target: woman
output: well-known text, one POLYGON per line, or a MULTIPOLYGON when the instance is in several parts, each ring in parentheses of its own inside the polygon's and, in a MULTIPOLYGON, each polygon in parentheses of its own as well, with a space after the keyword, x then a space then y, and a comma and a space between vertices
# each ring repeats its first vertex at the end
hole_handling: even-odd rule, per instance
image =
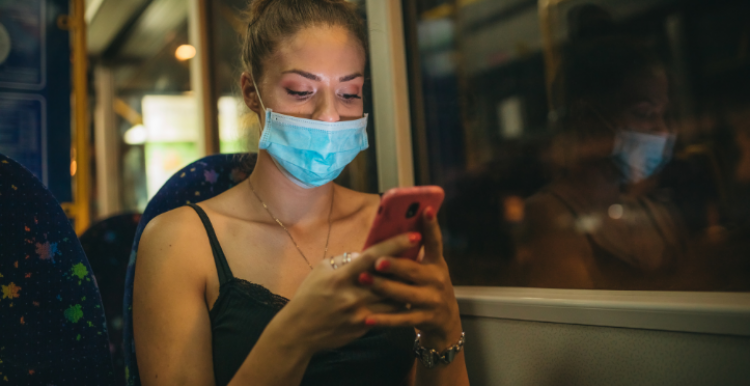
POLYGON ((246 67, 240 82, 246 105, 260 116, 263 129, 257 163, 248 180, 220 195, 192 207, 182 207, 153 219, 144 230, 138 253, 134 290, 134 330, 140 376, 144 385, 242 385, 356 384, 469 385, 462 350, 451 364, 441 364, 431 369, 414 361, 415 327, 421 332, 419 346, 440 351, 453 347, 462 337, 459 313, 442 252, 440 232, 432 209, 425 209, 423 234, 404 234, 354 255, 363 244, 379 203, 379 197, 352 191, 330 182, 366 144, 362 97, 366 58, 366 31, 351 5, 343 0, 259 0, 252 3, 243 59, 246 67), (425 246, 421 263, 392 258, 423 238, 425 246))
POLYGON ((558 83, 564 114, 556 147, 563 170, 562 177, 526 201, 525 241, 519 249, 518 258, 531 286, 570 288, 629 289, 671 289, 677 269, 685 263, 685 242, 683 226, 672 205, 664 198, 653 195, 659 171, 669 159, 675 136, 666 121, 669 96, 667 75, 663 64, 643 45, 625 38, 607 37, 576 44, 568 50, 558 83))

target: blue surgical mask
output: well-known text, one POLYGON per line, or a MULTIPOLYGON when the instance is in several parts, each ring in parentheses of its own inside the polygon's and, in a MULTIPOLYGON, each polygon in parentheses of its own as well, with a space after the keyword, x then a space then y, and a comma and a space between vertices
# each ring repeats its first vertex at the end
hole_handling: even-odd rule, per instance
POLYGON ((613 152, 614 159, 623 174, 623 177, 627 182, 634 183, 649 177, 658 171, 671 157, 671 153, 675 138, 674 134, 650 134, 628 130, 618 130, 616 133, 613 152))
POLYGON ((265 114, 265 122, 259 145, 260 149, 267 151, 280 171, 296 184, 304 188, 311 188, 321 186, 335 179, 343 170, 360 152, 368 148, 367 129, 367 114, 362 118, 348 121, 330 122, 294 117, 273 112, 270 108, 265 109, 257 87, 253 81, 257 93, 265 114))

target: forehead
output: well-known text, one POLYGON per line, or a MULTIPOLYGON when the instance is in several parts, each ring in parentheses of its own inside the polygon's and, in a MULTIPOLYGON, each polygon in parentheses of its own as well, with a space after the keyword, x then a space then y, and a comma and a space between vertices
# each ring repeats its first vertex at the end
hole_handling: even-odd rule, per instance
POLYGON ((668 103, 669 85, 668 79, 666 73, 662 70, 657 70, 644 75, 629 78, 624 81, 620 97, 620 102, 630 103, 634 103, 646 100, 653 103, 662 104, 668 103))
POLYGON ((356 37, 344 27, 336 26, 315 26, 302 29, 292 36, 281 41, 277 51, 273 58, 274 64, 265 68, 268 70, 279 73, 293 69, 297 69, 320 75, 330 74, 335 75, 347 75, 358 72, 363 72, 365 65, 365 54, 362 45, 356 37))

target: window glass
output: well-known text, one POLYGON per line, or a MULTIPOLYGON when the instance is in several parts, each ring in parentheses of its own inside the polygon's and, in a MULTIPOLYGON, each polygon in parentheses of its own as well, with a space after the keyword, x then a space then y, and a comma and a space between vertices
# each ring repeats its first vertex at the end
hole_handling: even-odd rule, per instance
POLYGON ((199 138, 202 129, 199 125, 200 120, 197 115, 199 105, 192 93, 190 62, 196 53, 188 38, 188 14, 187 1, 155 0, 148 5, 131 24, 126 25, 99 58, 99 65, 108 67, 112 73, 114 88, 114 100, 113 107, 116 114, 116 126, 121 139, 120 149, 112 149, 121 155, 121 198, 123 211, 143 211, 149 200, 173 173, 200 157, 199 138))
POLYGON ((243 39, 247 28, 244 12, 247 2, 236 0, 222 0, 210 2, 212 22, 211 29, 211 47, 213 63, 212 81, 218 100, 220 151, 226 153, 257 152, 260 129, 258 118, 244 103, 240 89, 240 76, 243 70, 241 59, 243 39))
POLYGON ((418 183, 444 186, 446 197, 440 216, 448 262, 456 285, 491 285, 571 288, 750 291, 750 23, 750 3, 743 0, 585 0, 538 1, 518 0, 421 0, 403 3, 409 69, 416 177, 418 183))

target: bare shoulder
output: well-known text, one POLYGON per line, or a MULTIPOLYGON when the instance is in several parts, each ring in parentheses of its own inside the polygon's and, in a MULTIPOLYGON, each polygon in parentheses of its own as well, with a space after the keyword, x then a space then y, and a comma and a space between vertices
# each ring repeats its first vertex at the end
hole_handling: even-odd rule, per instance
POLYGON ((212 261, 202 256, 210 252, 210 245, 204 228, 195 210, 186 206, 164 213, 151 220, 146 227, 142 235, 138 250, 138 271, 149 270, 168 271, 177 271, 182 274, 204 272, 206 263, 212 261))
POLYGON ((151 220, 145 228, 141 238, 140 247, 144 246, 149 247, 159 246, 171 241, 177 241, 177 240, 189 242, 186 238, 192 236, 196 236, 203 229, 198 216, 194 209, 184 206, 164 213, 151 220))

